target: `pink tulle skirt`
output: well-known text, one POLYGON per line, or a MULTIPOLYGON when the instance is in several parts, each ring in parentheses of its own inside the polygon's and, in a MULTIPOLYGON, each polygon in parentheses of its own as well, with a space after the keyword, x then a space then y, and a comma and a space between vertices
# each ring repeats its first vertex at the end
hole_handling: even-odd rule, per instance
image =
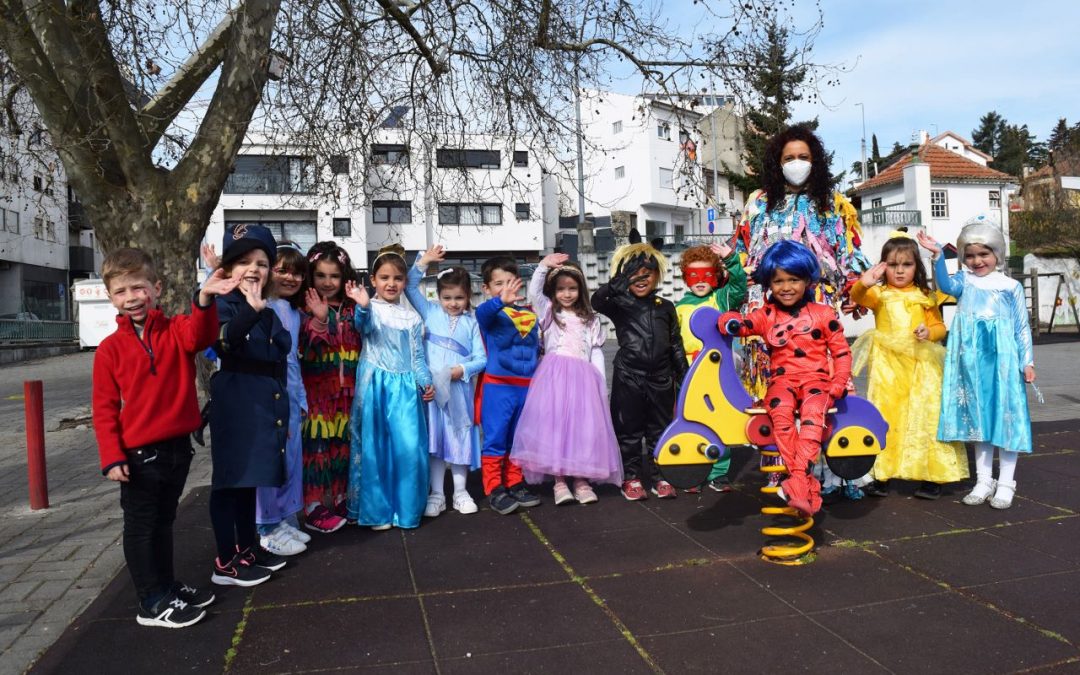
POLYGON ((614 432, 603 377, 589 361, 551 353, 543 357, 530 384, 526 400, 517 425, 511 453, 512 458, 522 469, 528 482, 540 483, 552 476, 581 477, 600 483, 621 484, 623 474, 621 456, 614 432))

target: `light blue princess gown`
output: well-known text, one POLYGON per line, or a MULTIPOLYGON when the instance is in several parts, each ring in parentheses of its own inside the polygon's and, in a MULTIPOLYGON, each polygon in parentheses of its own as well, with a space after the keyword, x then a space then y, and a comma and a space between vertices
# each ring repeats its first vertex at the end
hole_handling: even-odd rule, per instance
POLYGON ((407 306, 374 298, 367 308, 355 307, 354 324, 364 339, 356 379, 356 390, 350 418, 352 449, 350 460, 348 492, 348 517, 363 525, 392 525, 404 528, 417 528, 425 506, 428 492, 428 433, 419 389, 432 383, 423 345, 423 325, 419 315, 407 306))
POLYGON ((424 272, 417 264, 409 269, 406 297, 423 319, 426 329, 425 341, 427 358, 436 391, 436 398, 427 404, 429 453, 447 463, 479 468, 481 446, 478 427, 474 422, 473 402, 474 379, 486 366, 486 353, 477 322, 471 311, 453 317, 446 313, 438 302, 428 301, 420 291, 419 285, 424 272), (461 365, 465 373, 460 380, 452 381, 449 375, 450 368, 461 365))
POLYGON ((935 262, 935 276, 940 290, 958 299, 957 310, 949 331, 944 372, 938 438, 944 441, 986 442, 1008 451, 1028 453, 1032 451, 1031 424, 1023 375, 1024 367, 1033 364, 1032 341, 1023 289, 1020 283, 996 271, 982 277, 963 271, 948 275, 942 255, 935 262))

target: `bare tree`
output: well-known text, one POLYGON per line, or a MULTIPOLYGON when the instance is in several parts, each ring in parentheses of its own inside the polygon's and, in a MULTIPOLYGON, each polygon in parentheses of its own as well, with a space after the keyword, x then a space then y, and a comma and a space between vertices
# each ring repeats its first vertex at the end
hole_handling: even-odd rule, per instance
MULTIPOLYGON (((615 79, 636 73, 650 92, 689 93, 717 81, 733 92, 744 91, 754 49, 766 36, 760 27, 778 11, 770 0, 702 0, 696 34, 682 35, 656 11, 624 0, 377 0, 368 4, 341 0, 205 0, 180 3, 138 3, 133 0, 0 0, 0 48, 17 79, 5 83, 29 92, 105 250, 132 244, 148 250, 160 263, 167 281, 166 305, 182 307, 194 275, 193 259, 214 207, 247 133, 302 148, 323 163, 338 155, 365 158, 389 125, 415 145, 435 148, 473 132, 503 137, 508 148, 525 147, 567 169, 575 135, 573 100, 576 87, 605 88, 615 79), (270 81, 268 68, 277 53, 290 63, 281 81, 270 81)), ((363 165, 351 172, 365 195, 378 190, 363 165)), ((804 36, 803 56, 808 53, 821 18, 804 36)), ((425 172, 407 171, 412 180, 426 180, 425 172)))

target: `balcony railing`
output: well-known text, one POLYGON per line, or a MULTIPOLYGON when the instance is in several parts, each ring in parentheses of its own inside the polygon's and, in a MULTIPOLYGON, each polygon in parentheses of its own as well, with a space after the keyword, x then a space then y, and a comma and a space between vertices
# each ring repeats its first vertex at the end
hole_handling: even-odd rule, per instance
POLYGON ((894 228, 903 226, 914 227, 921 227, 921 213, 916 210, 908 210, 889 207, 880 207, 876 208, 864 209, 859 211, 859 220, 861 225, 865 227, 873 225, 887 225, 894 228))
POLYGON ((314 187, 304 180, 297 180, 286 175, 273 173, 232 173, 227 179, 223 190, 223 194, 306 194, 314 192, 314 187))
POLYGON ((72 322, 13 319, 0 319, 0 344, 71 341, 77 339, 78 335, 76 324, 72 322))

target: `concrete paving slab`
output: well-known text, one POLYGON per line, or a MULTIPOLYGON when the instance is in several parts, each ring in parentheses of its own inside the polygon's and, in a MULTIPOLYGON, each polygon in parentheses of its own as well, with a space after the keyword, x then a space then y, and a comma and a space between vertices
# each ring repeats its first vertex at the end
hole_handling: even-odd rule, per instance
POLYGON ((528 673, 532 675, 562 675, 584 671, 616 673, 623 675, 643 675, 655 672, 625 640, 612 640, 604 642, 544 648, 526 651, 514 651, 497 654, 486 654, 438 660, 440 672, 446 675, 481 673, 528 673))
POLYGON ((993 605, 1005 613, 1028 620, 1033 626, 1043 627, 1062 637, 1075 645, 1080 645, 1080 612, 1076 611, 1075 604, 1066 599, 1075 597, 1080 585, 1080 571, 1069 571, 970 587, 966 590, 975 598, 993 605))

